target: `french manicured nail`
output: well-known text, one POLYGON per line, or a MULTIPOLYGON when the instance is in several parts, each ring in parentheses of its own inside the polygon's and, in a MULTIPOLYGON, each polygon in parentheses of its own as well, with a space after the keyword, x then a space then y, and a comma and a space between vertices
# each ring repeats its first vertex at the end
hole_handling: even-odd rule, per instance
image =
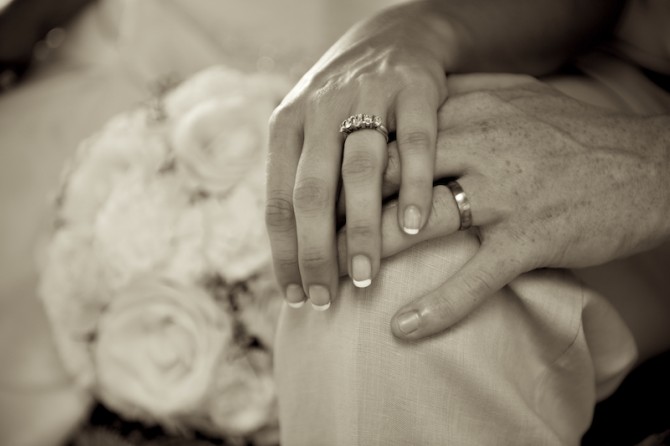
POLYGON ((301 286, 296 284, 291 284, 287 286, 286 293, 286 300, 289 307, 296 309, 302 307, 305 302, 306 297, 301 286))
POLYGON ((368 287, 371 283, 372 268, 371 263, 368 257, 364 255, 355 255, 352 259, 352 276, 353 283, 356 287, 361 288, 368 287))
POLYGON ((325 287, 321 285, 311 285, 309 288, 309 297, 313 308, 318 311, 323 311, 327 310, 330 306, 330 295, 329 290, 325 287))
POLYGON ((420 228, 421 222, 421 215, 420 210, 415 205, 410 205, 405 208, 403 220, 403 228, 404 232, 410 235, 414 235, 418 233, 420 228))
POLYGON ((401 331, 405 334, 409 334, 415 331, 419 326, 420 319, 419 314, 415 311, 405 313, 401 314, 398 318, 398 325, 401 331))

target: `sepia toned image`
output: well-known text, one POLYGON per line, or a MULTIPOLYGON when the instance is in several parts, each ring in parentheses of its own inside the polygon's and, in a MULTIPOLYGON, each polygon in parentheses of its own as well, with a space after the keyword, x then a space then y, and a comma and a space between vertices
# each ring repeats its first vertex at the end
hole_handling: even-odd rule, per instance
POLYGON ((670 96, 670 2, 666 0, 365 0, 0 0, 0 446, 296 446, 441 445, 654 446, 670 444, 670 96))

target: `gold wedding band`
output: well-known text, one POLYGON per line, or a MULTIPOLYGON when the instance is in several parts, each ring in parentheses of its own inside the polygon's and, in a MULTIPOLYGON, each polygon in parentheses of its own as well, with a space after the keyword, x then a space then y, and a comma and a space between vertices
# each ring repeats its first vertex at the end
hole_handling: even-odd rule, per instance
POLYGON ((469 199, 460 185, 456 180, 448 182, 447 186, 452 193, 458 209, 460 217, 460 225, 459 230, 468 230, 472 225, 472 220, 471 205, 469 199))

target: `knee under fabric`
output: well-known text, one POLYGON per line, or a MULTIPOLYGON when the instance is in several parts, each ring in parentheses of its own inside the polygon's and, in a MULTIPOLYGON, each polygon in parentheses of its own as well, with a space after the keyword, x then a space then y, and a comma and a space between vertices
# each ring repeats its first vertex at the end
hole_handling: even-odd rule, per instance
POLYGON ((424 243, 385 262, 373 286, 359 290, 343 279, 340 294, 327 312, 314 312, 308 305, 299 310, 284 308, 277 333, 276 372, 279 394, 283 445, 426 445, 449 444, 459 445, 512 444, 554 445, 577 444, 590 424, 594 403, 615 389, 636 360, 637 350, 630 331, 606 299, 565 270, 540 270, 523 275, 496 294, 463 321, 442 334, 413 344, 395 339, 390 330, 390 319, 400 306, 434 288, 459 269, 478 249, 478 239, 464 231, 436 242, 424 243))

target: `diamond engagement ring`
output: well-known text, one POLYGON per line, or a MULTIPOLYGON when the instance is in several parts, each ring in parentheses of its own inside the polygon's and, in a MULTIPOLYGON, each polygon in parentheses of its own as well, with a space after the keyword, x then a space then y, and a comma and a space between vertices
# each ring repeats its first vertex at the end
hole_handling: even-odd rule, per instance
POLYGON ((383 135, 388 144, 388 129, 383 125, 382 120, 379 116, 367 114, 357 114, 349 117, 342 122, 339 131, 345 135, 345 137, 354 132, 359 130, 368 129, 376 130, 378 132, 383 135))
POLYGON ((466 230, 472 226, 472 217, 470 201, 461 186, 457 181, 453 180, 448 183, 447 186, 452 193, 457 205, 460 217, 460 225, 459 230, 466 230))

